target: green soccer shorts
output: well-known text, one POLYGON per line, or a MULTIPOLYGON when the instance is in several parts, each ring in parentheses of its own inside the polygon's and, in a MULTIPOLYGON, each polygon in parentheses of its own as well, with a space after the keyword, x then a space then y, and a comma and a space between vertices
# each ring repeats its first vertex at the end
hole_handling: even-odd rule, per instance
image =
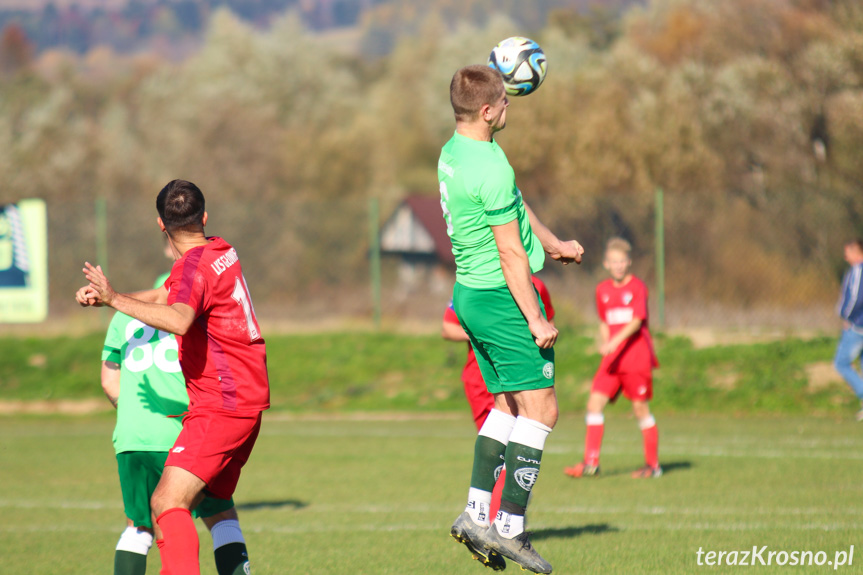
MULTIPOLYGON (((506 286, 490 289, 472 289, 456 283, 453 294, 453 304, 454 310, 470 339, 487 388, 491 394, 497 393, 548 388, 554 386, 554 350, 538 347, 524 317, 506 286)), ((538 292, 534 289, 540 308, 545 316, 545 309, 538 292)))
MULTIPOLYGON (((153 528, 150 512, 150 499, 162 475, 168 452, 132 451, 134 452, 121 452, 116 455, 125 515, 133 522, 135 527, 153 528)), ((211 497, 206 497, 193 512, 193 516, 205 518, 227 510, 234 506, 233 499, 219 499, 211 497)))

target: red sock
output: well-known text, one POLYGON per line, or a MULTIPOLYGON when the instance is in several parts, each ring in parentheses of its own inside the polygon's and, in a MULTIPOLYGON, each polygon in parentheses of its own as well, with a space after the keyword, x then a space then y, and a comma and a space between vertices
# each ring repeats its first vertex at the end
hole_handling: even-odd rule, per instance
POLYGON ((604 431, 604 416, 601 414, 587 414, 587 420, 584 462, 588 465, 597 466, 599 463, 601 444, 604 431))
POLYGON ((193 519, 189 510, 181 508, 172 508, 161 514, 156 520, 162 531, 163 539, 158 543, 163 565, 162 575, 168 575, 172 573, 184 575, 200 575, 199 554, 199 540, 193 519))
POLYGON ((167 567, 163 550, 164 546, 164 539, 157 539, 156 542, 159 552, 162 563, 162 568, 159 575, 170 575, 170 572, 167 567))
POLYGON ((499 509, 506 476, 506 470, 504 465, 493 489, 492 498, 490 505, 490 513, 489 518, 493 524, 499 509))
POLYGON ((645 461, 648 466, 655 468, 659 466, 658 457, 658 430, 655 422, 650 427, 642 428, 642 433, 643 437, 645 461))

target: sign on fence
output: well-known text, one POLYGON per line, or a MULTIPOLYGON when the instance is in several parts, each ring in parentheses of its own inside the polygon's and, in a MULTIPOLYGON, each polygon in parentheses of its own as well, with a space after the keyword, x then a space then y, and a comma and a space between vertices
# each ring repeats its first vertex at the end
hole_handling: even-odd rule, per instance
POLYGON ((44 201, 39 199, 27 199, 14 204, 0 205, 0 323, 13 323, 39 322, 44 320, 47 314, 48 295, 46 206, 44 201))

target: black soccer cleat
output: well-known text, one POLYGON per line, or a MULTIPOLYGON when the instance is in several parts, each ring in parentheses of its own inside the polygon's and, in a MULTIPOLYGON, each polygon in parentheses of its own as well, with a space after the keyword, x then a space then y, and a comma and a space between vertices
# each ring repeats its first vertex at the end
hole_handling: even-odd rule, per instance
POLYGON ((486 537, 489 549, 498 553, 518 564, 522 569, 541 574, 550 574, 553 566, 543 558, 539 554, 533 547, 530 541, 528 532, 523 532, 510 540, 499 535, 497 528, 493 524, 488 530, 486 537))
POLYGON ((506 562, 498 553, 489 549, 486 544, 486 535, 489 531, 489 527, 476 524, 467 512, 462 512, 455 521, 451 529, 451 536, 459 542, 465 545, 475 559, 495 571, 503 571, 506 567, 506 562))

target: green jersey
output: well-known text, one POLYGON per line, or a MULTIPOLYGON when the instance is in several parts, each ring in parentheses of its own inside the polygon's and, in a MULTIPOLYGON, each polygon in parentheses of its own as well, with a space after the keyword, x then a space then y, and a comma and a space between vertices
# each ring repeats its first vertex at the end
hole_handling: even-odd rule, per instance
POLYGON ((113 317, 108 329, 102 353, 102 360, 120 364, 120 391, 117 410, 117 421, 113 436, 115 452, 138 451, 170 451, 182 427, 181 417, 167 417, 184 413, 188 406, 188 398, 178 358, 178 345, 174 336, 151 327, 118 311, 113 317))
POLYGON ((457 266, 456 281, 466 287, 479 289, 496 288, 506 285, 501 266, 497 246, 490 226, 502 225, 517 219, 525 249, 528 256, 531 272, 538 272, 544 266, 545 254, 537 237, 533 234, 520 190, 516 187, 514 172, 501 148, 495 142, 478 141, 455 133, 442 149, 438 169, 442 207, 457 266))

